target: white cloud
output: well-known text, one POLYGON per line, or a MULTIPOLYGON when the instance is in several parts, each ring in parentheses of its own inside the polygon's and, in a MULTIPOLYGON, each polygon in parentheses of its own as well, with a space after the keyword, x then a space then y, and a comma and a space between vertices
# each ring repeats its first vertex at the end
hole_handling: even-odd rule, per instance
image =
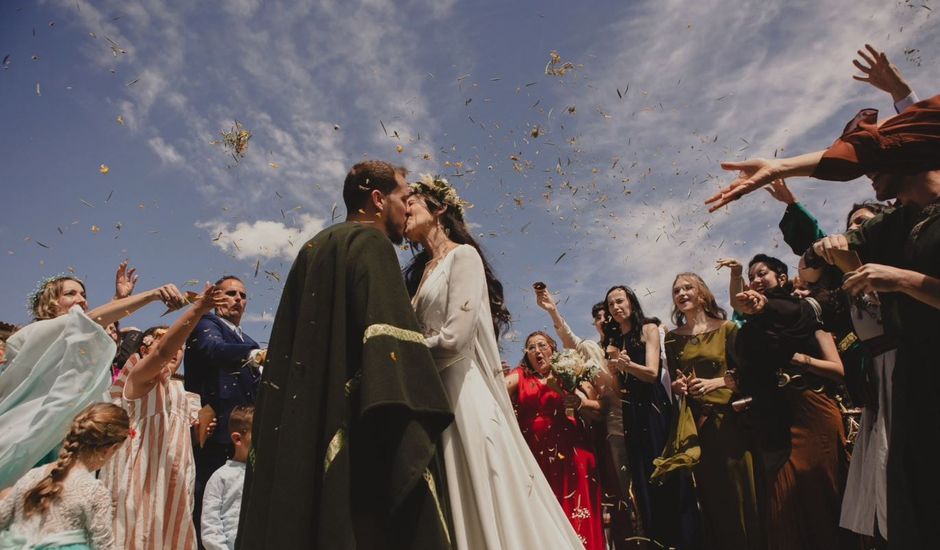
POLYGON ((274 320, 274 314, 271 312, 266 310, 259 313, 255 313, 249 312, 244 315, 241 322, 270 322, 274 320))
POLYGON ((279 221, 259 220, 252 222, 239 222, 233 225, 223 221, 196 222, 196 227, 207 231, 213 240, 214 245, 238 260, 279 258, 289 260, 293 259, 304 243, 323 229, 326 220, 307 214, 302 214, 296 218, 297 225, 289 226, 279 221))
POLYGON ((150 147, 165 164, 179 164, 183 162, 183 158, 172 145, 168 144, 160 137, 154 137, 147 141, 150 147))

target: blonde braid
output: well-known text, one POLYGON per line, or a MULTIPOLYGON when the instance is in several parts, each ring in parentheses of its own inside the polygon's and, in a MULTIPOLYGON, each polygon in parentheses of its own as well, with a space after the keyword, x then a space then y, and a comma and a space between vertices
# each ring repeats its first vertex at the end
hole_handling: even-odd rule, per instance
POLYGON ((126 439, 129 429, 129 420, 126 412, 118 406, 107 403, 94 403, 76 416, 71 425, 62 449, 49 474, 27 492, 24 497, 24 515, 28 517, 35 512, 44 513, 52 502, 60 497, 64 480, 77 461, 105 448, 122 442, 126 439))

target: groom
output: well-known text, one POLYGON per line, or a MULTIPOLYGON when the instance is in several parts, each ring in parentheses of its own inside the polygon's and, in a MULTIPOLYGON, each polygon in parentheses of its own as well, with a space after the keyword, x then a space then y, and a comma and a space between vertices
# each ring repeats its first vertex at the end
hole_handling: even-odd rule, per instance
POLYGON ((393 549, 450 548, 448 503, 435 444, 453 417, 440 379, 415 318, 392 243, 402 243, 407 195, 406 170, 381 161, 367 161, 354 165, 345 179, 343 197, 348 213, 346 221, 325 229, 303 246, 287 278, 271 334, 269 351, 256 406, 252 451, 249 457, 236 547, 240 549, 284 548, 393 549))

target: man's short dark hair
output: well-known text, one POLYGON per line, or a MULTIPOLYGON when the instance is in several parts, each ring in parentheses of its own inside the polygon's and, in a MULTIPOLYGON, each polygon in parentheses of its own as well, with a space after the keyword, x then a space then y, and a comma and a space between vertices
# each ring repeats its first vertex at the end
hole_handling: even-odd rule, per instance
POLYGON ((606 309, 606 304, 603 302, 598 302, 592 306, 592 318, 596 318, 598 312, 601 311, 605 311, 606 309))
POLYGON ((378 190, 387 195, 397 187, 396 175, 407 176, 407 169, 384 161, 374 160, 368 160, 356 164, 350 170, 345 179, 343 190, 343 199, 349 216, 363 208, 373 190, 378 190))
POLYGON ((244 282, 241 279, 236 276, 232 275, 223 275, 222 277, 217 280, 214 284, 214 286, 218 286, 219 285, 223 282, 227 280, 235 280, 242 283, 244 286, 244 282))

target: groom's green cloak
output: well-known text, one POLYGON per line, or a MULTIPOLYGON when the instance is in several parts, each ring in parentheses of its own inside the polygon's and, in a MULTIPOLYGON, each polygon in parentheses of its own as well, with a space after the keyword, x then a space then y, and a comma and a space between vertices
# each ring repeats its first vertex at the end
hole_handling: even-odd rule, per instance
POLYGON ((363 224, 343 223, 324 230, 303 246, 288 276, 275 319, 254 418, 252 449, 248 461, 237 543, 238 549, 291 548, 361 549, 366 548, 450 548, 446 495, 436 456, 436 442, 453 417, 437 370, 418 328, 392 244, 380 231, 363 224))

